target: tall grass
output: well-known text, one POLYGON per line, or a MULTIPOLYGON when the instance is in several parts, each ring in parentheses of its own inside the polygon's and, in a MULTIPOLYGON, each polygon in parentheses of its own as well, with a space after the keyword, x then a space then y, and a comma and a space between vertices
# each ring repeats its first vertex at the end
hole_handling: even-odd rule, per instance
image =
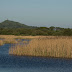
POLYGON ((13 44, 18 42, 16 40, 12 38, 13 39, 9 38, 7 40, 7 38, 2 41, 6 44, 6 43, 10 43, 13 44))
POLYGON ((21 36, 9 35, 0 35, 0 38, 11 39, 30 39, 39 38, 41 36, 21 36))
POLYGON ((53 57, 57 57, 68 58, 72 58, 72 37, 51 37, 53 38, 49 37, 51 38, 47 37, 39 37, 41 38, 31 40, 28 45, 20 45, 12 46, 9 51, 9 54, 18 55, 34 56, 40 56, 53 57))
POLYGON ((0 46, 4 44, 3 40, 0 40, 0 46))

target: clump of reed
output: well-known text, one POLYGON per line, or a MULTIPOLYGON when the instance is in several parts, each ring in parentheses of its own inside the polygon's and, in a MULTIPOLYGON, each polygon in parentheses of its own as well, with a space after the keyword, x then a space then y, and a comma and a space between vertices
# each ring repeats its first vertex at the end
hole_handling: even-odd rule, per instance
POLYGON ((65 37, 60 38, 62 37, 57 38, 59 37, 55 38, 57 37, 53 38, 51 38, 47 37, 49 38, 45 37, 41 37, 43 38, 34 39, 30 41, 28 45, 20 45, 12 46, 9 50, 9 54, 17 55, 21 55, 32 56, 40 56, 53 57, 57 57, 68 58, 72 58, 72 36, 71 38, 69 37, 63 38, 65 37))
POLYGON ((13 44, 18 42, 14 39, 12 38, 11 38, 7 38, 2 41, 6 44, 8 43, 13 44))
POLYGON ((3 40, 0 40, 0 46, 4 44, 3 40))
POLYGON ((23 41, 23 43, 28 43, 28 41, 23 41))

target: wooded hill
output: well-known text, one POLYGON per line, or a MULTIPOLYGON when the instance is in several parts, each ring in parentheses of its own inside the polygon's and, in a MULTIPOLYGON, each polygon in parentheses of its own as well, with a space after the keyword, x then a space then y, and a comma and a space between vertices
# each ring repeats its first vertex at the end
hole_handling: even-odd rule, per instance
POLYGON ((28 26, 24 24, 21 24, 21 23, 8 20, 3 21, 5 22, 0 23, 0 35, 27 35, 25 36, 30 35, 35 36, 39 35, 52 36, 72 36, 72 29, 70 28, 63 28, 51 26, 52 27, 38 27, 28 26))
POLYGON ((36 28, 32 26, 28 26, 24 24, 22 24, 18 22, 7 20, 6 20, 1 23, 0 24, 0 28, 36 28))

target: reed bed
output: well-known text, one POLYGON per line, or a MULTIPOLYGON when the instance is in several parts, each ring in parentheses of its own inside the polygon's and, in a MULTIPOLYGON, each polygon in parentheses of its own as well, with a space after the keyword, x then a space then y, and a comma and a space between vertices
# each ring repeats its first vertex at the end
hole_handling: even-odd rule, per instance
POLYGON ((0 46, 4 44, 3 40, 0 40, 0 46))
POLYGON ((7 43, 13 44, 18 42, 14 39, 12 38, 7 38, 3 40, 4 44, 9 44, 7 43))
POLYGON ((21 45, 19 44, 15 46, 12 46, 9 50, 9 54, 18 55, 22 56, 20 55, 29 56, 37 56, 50 57, 57 57, 68 58, 72 58, 72 37, 50 37, 49 39, 49 35, 48 37, 41 37, 36 39, 32 39, 29 43, 30 44, 25 45, 21 45))
POLYGON ((23 41, 23 43, 28 43, 28 41, 23 41))
POLYGON ((41 36, 21 36, 9 35, 0 35, 0 38, 9 39, 30 39, 39 38, 41 36))
POLYGON ((65 39, 67 38, 70 39, 68 38, 72 39, 72 36, 68 37, 70 36, 21 36, 9 35, 0 35, 0 38, 3 39, 36 39, 40 38, 44 39, 42 38, 53 39, 59 39, 57 38, 65 39))

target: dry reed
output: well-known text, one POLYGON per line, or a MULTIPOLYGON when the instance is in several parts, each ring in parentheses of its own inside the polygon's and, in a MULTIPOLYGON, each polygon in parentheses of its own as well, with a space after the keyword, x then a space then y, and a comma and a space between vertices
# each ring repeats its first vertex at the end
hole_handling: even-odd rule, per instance
POLYGON ((0 35, 0 38, 11 39, 30 39, 39 38, 41 36, 21 36, 9 35, 0 35))
POLYGON ((3 40, 0 40, 0 46, 4 44, 3 40))
POLYGON ((7 40, 7 38, 2 41, 6 44, 7 43, 12 43, 10 44, 14 43, 18 43, 17 42, 16 40, 12 38, 13 39, 9 38, 7 40))
POLYGON ((57 57, 68 58, 72 58, 72 37, 39 37, 41 38, 31 40, 28 45, 17 45, 10 48, 9 53, 9 54, 20 55, 34 56, 40 56, 53 57, 57 57))

